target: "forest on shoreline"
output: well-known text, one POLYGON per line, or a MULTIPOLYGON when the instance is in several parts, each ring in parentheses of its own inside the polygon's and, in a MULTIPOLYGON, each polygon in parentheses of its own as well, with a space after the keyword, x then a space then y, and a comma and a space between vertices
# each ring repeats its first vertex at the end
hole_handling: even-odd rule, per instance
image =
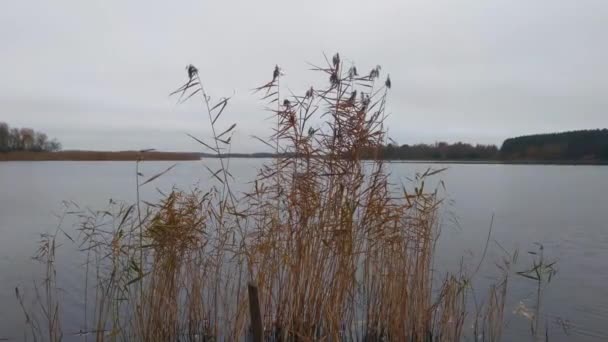
POLYGON ((61 150, 61 144, 55 139, 49 139, 47 135, 44 133, 36 131, 30 128, 23 128, 11 127, 6 123, 0 121, 0 152, 56 152, 61 150))
POLYGON ((392 144, 382 147, 379 154, 381 158, 389 160, 434 160, 457 161, 485 161, 510 162, 540 162, 600 163, 608 162, 608 129, 597 129, 545 134, 528 135, 506 139, 500 148, 495 145, 475 145, 459 142, 452 144, 441 142, 433 144, 399 145, 392 144))
MULTIPOLYGON (((461 142, 452 143, 440 142, 429 144, 400 145, 392 143, 376 148, 370 148, 363 151, 363 159, 372 159, 377 158, 386 160, 421 161, 485 162, 508 163, 557 163, 580 164, 601 164, 608 163, 608 129, 595 129, 523 136, 506 139, 500 148, 495 145, 472 144, 461 142)), ((164 152, 151 150, 141 151, 85 151, 79 150, 61 151, 61 145, 57 140, 48 138, 46 134, 27 128, 12 128, 0 121, 0 161, 87 161, 170 160, 197 160, 203 158, 217 158, 218 154, 194 152, 164 152)), ((232 153, 218 155, 223 158, 272 158, 277 154, 261 152, 259 153, 232 153)))

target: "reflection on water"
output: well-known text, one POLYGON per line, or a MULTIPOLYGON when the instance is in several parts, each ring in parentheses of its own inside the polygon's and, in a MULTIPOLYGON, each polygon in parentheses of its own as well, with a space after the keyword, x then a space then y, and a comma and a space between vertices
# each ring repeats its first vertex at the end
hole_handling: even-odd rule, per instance
MULTIPOLYGON (((524 270, 532 260, 527 252, 533 248, 533 242, 543 242, 546 257, 557 262, 558 274, 544 290, 543 304, 552 341, 594 341, 608 338, 608 273, 608 181, 608 167, 591 166, 479 165, 445 165, 450 168, 436 178, 445 181, 447 198, 442 230, 435 260, 435 268, 438 275, 459 269, 462 259, 470 270, 476 267, 486 241, 492 215, 494 220, 488 252, 474 283, 481 296, 499 275, 495 265, 507 252, 519 251, 520 257, 513 270, 524 270)), ((25 320, 14 295, 14 287, 31 288, 33 279, 39 279, 43 271, 31 258, 35 251, 40 233, 53 230, 59 221, 54 215, 62 212, 62 201, 74 201, 82 207, 105 208, 110 198, 132 202, 135 198, 135 168, 133 162, 0 162, 0 304, 0 338, 21 339, 25 320)), ((78 331, 82 310, 80 291, 82 282, 81 260, 73 260, 66 251, 58 256, 60 282, 64 293, 64 320, 67 341, 82 339, 69 333, 78 331)), ((510 278, 509 295, 506 312, 506 340, 516 340, 529 334, 529 321, 522 315, 513 314, 522 304, 527 307, 534 305, 535 284, 528 279, 514 276, 510 278)), ((142 198, 150 201, 159 197, 158 190, 166 191, 176 186, 186 189, 209 186, 209 176, 200 162, 180 162, 176 168, 142 190, 142 198)), ((263 159, 233 159, 231 163, 231 171, 238 185, 235 190, 246 191, 263 159)), ((429 165, 410 163, 391 163, 390 167, 394 183, 405 182, 417 171, 424 171, 429 165)), ((169 167, 170 162, 145 162, 143 166, 143 174, 150 176, 169 167)), ((218 160, 203 161, 213 170, 218 160)))

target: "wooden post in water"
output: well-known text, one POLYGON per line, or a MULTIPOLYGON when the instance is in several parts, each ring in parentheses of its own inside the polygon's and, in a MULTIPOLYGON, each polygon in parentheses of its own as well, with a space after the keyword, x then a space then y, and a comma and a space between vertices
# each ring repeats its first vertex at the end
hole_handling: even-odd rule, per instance
POLYGON ((261 311, 259 302, 258 289, 256 285, 252 282, 248 282, 249 307, 250 311, 253 342, 263 342, 263 331, 261 311))

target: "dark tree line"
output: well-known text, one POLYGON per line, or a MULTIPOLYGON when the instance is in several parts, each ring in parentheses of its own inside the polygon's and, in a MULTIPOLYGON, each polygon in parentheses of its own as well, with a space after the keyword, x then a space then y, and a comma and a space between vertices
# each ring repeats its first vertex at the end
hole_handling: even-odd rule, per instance
POLYGON ((390 144, 381 148, 379 152, 381 158, 395 160, 491 160, 498 158, 498 148, 494 145, 483 145, 479 144, 475 145, 459 142, 452 144, 444 142, 440 142, 431 145, 427 144, 403 145, 399 146, 390 144))
POLYGON ((56 139, 49 140, 48 136, 44 133, 38 132, 30 128, 12 128, 7 124, 3 122, 0 122, 0 152, 24 151, 43 152, 41 151, 52 152, 61 150, 61 145, 56 139))
POLYGON ((533 135, 511 138, 504 141, 500 152, 501 158, 509 160, 515 160, 519 159, 526 160, 608 160, 608 129, 598 129, 594 130, 584 130, 559 133, 533 135))
POLYGON ((452 144, 441 142, 433 144, 398 145, 390 144, 383 146, 376 151, 368 151, 369 156, 374 156, 376 152, 380 158, 394 160, 492 160, 521 161, 608 161, 608 129, 599 129, 595 130, 586 130, 557 133, 531 135, 506 139, 500 149, 493 145, 475 145, 459 142, 452 144))

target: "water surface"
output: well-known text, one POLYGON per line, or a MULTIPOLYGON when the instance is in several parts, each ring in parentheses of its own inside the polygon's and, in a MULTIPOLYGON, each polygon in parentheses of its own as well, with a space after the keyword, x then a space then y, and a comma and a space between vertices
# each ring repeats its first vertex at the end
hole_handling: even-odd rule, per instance
MULTIPOLYGON (((394 183, 403 182, 429 167, 449 167, 434 181, 443 180, 446 186, 446 203, 435 263, 437 274, 457 270, 462 261, 471 270, 477 266, 487 239, 491 220, 494 216, 488 252, 474 283, 480 298, 499 274, 494 264, 508 252, 519 251, 520 257, 513 270, 524 270, 532 260, 526 252, 534 248, 533 242, 543 243, 547 258, 557 261, 558 274, 544 290, 545 313, 552 341, 595 341, 608 339, 608 198, 608 166, 570 166, 458 164, 448 165, 413 163, 391 163, 389 167, 394 183)), ((58 224, 57 214, 62 214, 62 201, 74 201, 84 208, 104 209, 110 199, 133 202, 135 198, 135 162, 2 162, 0 166, 0 304, 0 338, 22 339, 25 319, 15 299, 15 286, 27 288, 42 276, 41 267, 31 260, 41 233, 52 231, 58 224)), ((213 169, 217 168, 218 160, 208 160, 203 162, 181 162, 170 172, 142 190, 142 199, 155 199, 158 195, 156 188, 166 191, 176 186, 186 189, 209 186, 209 176, 202 163, 213 169)), ((529 321, 512 313, 520 302, 532 307, 536 285, 528 279, 514 276, 509 287, 506 340, 518 340, 529 335, 529 321)), ((62 260, 75 271, 60 274, 66 291, 70 293, 64 307, 67 340, 71 340, 69 328, 78 332, 82 309, 79 304, 78 261, 62 255, 62 260)), ((240 190, 246 190, 264 159, 232 159, 230 167, 240 190)), ((141 170, 147 177, 168 168, 172 162, 144 162, 141 170)))

